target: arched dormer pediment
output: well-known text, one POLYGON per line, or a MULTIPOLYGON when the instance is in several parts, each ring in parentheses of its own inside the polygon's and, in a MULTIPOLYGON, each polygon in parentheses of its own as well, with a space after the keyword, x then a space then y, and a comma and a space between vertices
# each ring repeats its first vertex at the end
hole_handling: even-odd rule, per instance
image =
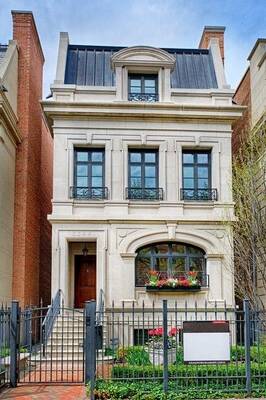
POLYGON ((134 46, 127 48, 123 49, 114 54, 111 59, 112 68, 114 69, 118 66, 122 67, 125 66, 162 67, 173 69, 175 64, 175 60, 173 56, 167 52, 161 49, 147 46, 134 46))

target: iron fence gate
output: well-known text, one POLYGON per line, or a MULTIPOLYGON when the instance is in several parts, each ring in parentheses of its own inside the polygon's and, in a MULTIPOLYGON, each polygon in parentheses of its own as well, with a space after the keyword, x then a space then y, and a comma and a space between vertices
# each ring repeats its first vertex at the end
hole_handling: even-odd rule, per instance
POLYGON ((104 382, 159 382, 166 393, 169 388, 177 392, 185 392, 189 389, 212 391, 217 390, 238 393, 243 392, 250 393, 252 389, 266 387, 266 311, 251 311, 248 301, 244 301, 244 310, 234 309, 214 303, 212 309, 206 303, 202 306, 196 303, 190 309, 185 302, 182 306, 176 302, 163 300, 162 305, 136 307, 135 301, 131 304, 124 303, 107 308, 102 305, 96 312, 96 301, 86 302, 84 310, 77 310, 65 307, 58 293, 51 306, 28 309, 20 312, 18 302, 12 301, 12 308, 0 313, 0 350, 6 349, 0 355, 0 365, 5 376, 1 383, 10 382, 14 387, 18 382, 23 384, 52 383, 89 383, 91 390, 91 398, 94 399, 94 389, 104 382), (190 321, 211 321, 218 323, 228 321, 231 339, 230 350, 230 359, 224 363, 211 363, 189 364, 184 362, 184 323, 190 321))

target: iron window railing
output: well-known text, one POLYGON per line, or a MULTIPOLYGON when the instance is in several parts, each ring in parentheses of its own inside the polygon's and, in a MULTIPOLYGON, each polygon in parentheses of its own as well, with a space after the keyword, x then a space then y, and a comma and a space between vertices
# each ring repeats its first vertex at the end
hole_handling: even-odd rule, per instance
POLYGON ((135 102, 133 101, 151 102, 157 102, 159 99, 158 93, 135 93, 131 92, 131 94, 130 92, 127 100, 135 102))
POLYGON ((185 189, 181 188, 180 193, 181 200, 201 201, 216 201, 218 200, 218 196, 217 189, 185 189))
POLYGON ((141 187, 143 188, 126 188, 126 199, 131 200, 159 200, 159 201, 163 200, 163 189, 161 188, 145 188, 141 187))
POLYGON ((108 199, 108 188, 106 187, 80 187, 72 186, 74 187, 70 187, 70 198, 82 200, 103 200, 108 199))

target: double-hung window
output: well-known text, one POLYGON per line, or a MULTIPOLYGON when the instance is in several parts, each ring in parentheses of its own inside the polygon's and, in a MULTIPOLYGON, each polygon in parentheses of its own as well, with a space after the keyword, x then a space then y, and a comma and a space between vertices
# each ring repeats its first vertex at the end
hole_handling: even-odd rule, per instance
POLYGON ((74 198, 87 199, 105 199, 107 196, 107 191, 104 185, 104 154, 105 154, 103 149, 99 149, 75 148, 74 161, 75 162, 74 169, 74 185, 72 193, 74 198))
POLYGON ((144 75, 136 74, 129 74, 128 79, 128 99, 131 101, 138 101, 153 102, 158 101, 158 75, 150 75, 142 74, 144 75))
POLYGON ((162 190, 158 186, 158 151, 154 150, 129 150, 129 163, 128 167, 129 171, 128 175, 128 179, 127 198, 139 200, 143 199, 150 200, 162 200, 162 190))
POLYGON ((217 195, 216 190, 211 188, 211 151, 193 151, 187 150, 182 152, 182 157, 183 187, 181 191, 181 198, 185 200, 216 200, 217 195))

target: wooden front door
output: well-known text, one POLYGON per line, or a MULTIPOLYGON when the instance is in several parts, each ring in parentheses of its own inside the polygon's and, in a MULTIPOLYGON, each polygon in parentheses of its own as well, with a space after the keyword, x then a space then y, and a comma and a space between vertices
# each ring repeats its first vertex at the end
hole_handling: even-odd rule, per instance
POLYGON ((96 300, 96 255, 81 256, 77 255, 79 256, 75 256, 75 308, 83 308, 85 301, 92 300, 96 300))

